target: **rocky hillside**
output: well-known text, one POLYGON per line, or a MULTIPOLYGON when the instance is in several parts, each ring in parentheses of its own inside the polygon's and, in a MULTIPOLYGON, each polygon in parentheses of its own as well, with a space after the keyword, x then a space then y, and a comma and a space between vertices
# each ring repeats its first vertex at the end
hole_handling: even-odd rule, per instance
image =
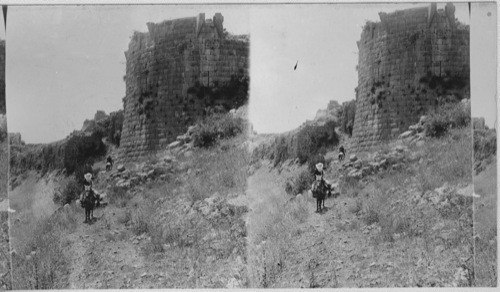
MULTIPOLYGON (((83 210, 77 201, 58 207, 51 215, 42 217, 30 227, 35 230, 20 242, 14 244, 14 287, 18 289, 53 288, 193 288, 197 287, 226 288, 248 287, 248 279, 246 271, 246 237, 245 216, 248 208, 230 203, 230 199, 242 196, 246 188, 248 156, 244 143, 246 135, 244 115, 234 112, 215 116, 199 123, 161 153, 138 162, 115 165, 112 171, 106 171, 103 161, 92 165, 95 176, 94 186, 104 199, 102 207, 94 211, 95 220, 89 225, 80 223, 84 220, 83 210), (37 271, 28 268, 37 265, 37 271), (213 140, 206 137, 218 137, 213 140)), ((65 181, 60 181, 55 185, 44 184, 45 177, 37 184, 49 190, 51 194, 70 199, 72 195, 65 181)), ((27 181, 36 180, 28 173, 16 191, 26 195, 30 193, 24 189, 27 181)), ((21 218, 16 226, 20 230, 26 221, 21 218)))
POLYGON ((476 119, 474 126, 474 191, 476 195, 474 203, 474 231, 476 262, 476 268, 475 272, 477 280, 476 285, 481 286, 493 287, 497 285, 497 203, 497 168, 496 145, 496 130, 487 128, 484 123, 484 119, 476 119))
MULTIPOLYGON (((269 158, 253 160, 252 175, 249 179, 247 195, 251 201, 248 228, 248 268, 251 286, 278 288, 389 287, 475 286, 474 267, 472 200, 474 196, 471 172, 472 162, 472 138, 469 120, 464 119, 469 108, 465 102, 451 105, 452 110, 432 112, 411 127, 396 140, 380 145, 369 152, 352 152, 348 147, 346 160, 338 161, 336 147, 329 147, 323 157, 326 168, 325 178, 333 183, 341 196, 327 199, 325 211, 315 214, 316 202, 307 191, 312 181, 309 165, 289 158, 277 165, 269 158)), ((262 140, 272 140, 271 136, 262 140)))

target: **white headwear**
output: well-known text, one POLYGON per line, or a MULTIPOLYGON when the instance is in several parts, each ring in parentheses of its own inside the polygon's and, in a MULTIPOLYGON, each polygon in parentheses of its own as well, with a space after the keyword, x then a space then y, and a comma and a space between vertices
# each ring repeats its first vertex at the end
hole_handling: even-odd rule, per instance
POLYGON ((316 169, 321 172, 323 171, 323 163, 317 163, 316 165, 316 169))
POLYGON ((84 176, 84 177, 86 180, 90 180, 92 178, 92 174, 90 173, 86 173, 84 176))

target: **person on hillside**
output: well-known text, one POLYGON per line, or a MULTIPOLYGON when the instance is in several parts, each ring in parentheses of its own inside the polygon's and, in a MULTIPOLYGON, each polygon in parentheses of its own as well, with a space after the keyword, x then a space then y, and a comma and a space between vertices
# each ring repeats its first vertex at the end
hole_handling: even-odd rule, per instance
POLYGON ((331 188, 331 183, 324 178, 324 167, 323 163, 317 163, 315 166, 314 172, 315 180, 312 185, 311 190, 312 191, 313 191, 318 187, 320 183, 324 183, 329 191, 331 188))
POLYGON ((345 149, 343 145, 342 144, 339 148, 339 153, 338 157, 341 162, 345 157, 345 149))
POLYGON ((93 186, 92 175, 91 173, 87 173, 84 175, 84 179, 83 183, 84 187, 84 191, 81 196, 80 201, 82 205, 82 207, 86 208, 86 219, 85 221, 94 219, 93 218, 93 207, 95 206, 96 202, 99 202, 99 195, 94 191, 93 186), (89 208, 90 212, 91 213, 87 214, 87 208, 89 208), (86 204, 90 204, 92 206, 85 206, 86 204))
POLYGON ((111 156, 108 156, 106 162, 106 169, 107 171, 111 170, 111 169, 113 165, 113 160, 111 156))

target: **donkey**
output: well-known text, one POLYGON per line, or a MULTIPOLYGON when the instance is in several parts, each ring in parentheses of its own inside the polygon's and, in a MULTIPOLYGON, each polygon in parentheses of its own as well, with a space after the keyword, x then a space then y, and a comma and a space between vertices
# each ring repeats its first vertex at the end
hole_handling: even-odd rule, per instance
POLYGON ((325 208, 324 203, 325 199, 330 191, 330 190, 324 181, 325 180, 321 180, 319 181, 315 181, 314 184, 312 191, 313 197, 316 198, 317 204, 317 208, 316 212, 319 213, 325 208))
POLYGON ((85 210, 85 219, 84 223, 91 223, 94 217, 93 214, 93 210, 99 203, 99 196, 92 191, 85 191, 82 198, 81 203, 85 210))

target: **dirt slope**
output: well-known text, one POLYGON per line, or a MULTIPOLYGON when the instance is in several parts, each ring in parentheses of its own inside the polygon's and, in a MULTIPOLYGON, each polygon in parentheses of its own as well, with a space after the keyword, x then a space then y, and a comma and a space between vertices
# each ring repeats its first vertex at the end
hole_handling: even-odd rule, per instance
POLYGON ((247 226, 249 234, 248 248, 252 286, 257 287, 290 288, 339 287, 458 286, 463 279, 463 272, 459 264, 469 252, 458 248, 451 249, 426 244, 424 238, 407 238, 402 236, 391 242, 378 242, 381 229, 378 224, 366 225, 357 214, 351 212, 349 206, 355 203, 353 198, 344 196, 326 201, 326 211, 320 214, 315 213, 316 203, 313 199, 305 195, 301 195, 292 200, 284 193, 284 179, 296 170, 280 172, 265 163, 250 177, 247 195, 251 210, 247 226), (297 217, 303 219, 292 221, 296 225, 269 218, 278 213, 283 217, 288 217, 286 209, 296 209, 308 212, 297 217), (266 238, 262 235, 268 224, 273 224, 277 231, 266 238))
POLYGON ((477 195, 474 199, 474 224, 475 246, 475 252, 476 256, 475 261, 476 286, 497 286, 497 192, 497 179, 496 158, 493 158, 494 163, 489 164, 482 172, 473 177, 474 181, 474 190, 477 195))
MULTIPOLYGON (((117 220, 120 210, 114 207, 96 209, 94 215, 96 219, 92 225, 83 224, 79 224, 74 233, 67 236, 68 243, 71 248, 66 250, 71 259, 71 267, 69 273, 68 282, 71 289, 91 289, 108 288, 112 287, 117 288, 149 288, 149 283, 141 276, 146 272, 142 258, 139 254, 140 245, 133 243, 138 241, 116 240, 119 238, 132 238, 131 231, 126 229, 123 225, 117 222, 117 220)), ((84 220, 83 212, 80 212, 80 221, 84 220)))

